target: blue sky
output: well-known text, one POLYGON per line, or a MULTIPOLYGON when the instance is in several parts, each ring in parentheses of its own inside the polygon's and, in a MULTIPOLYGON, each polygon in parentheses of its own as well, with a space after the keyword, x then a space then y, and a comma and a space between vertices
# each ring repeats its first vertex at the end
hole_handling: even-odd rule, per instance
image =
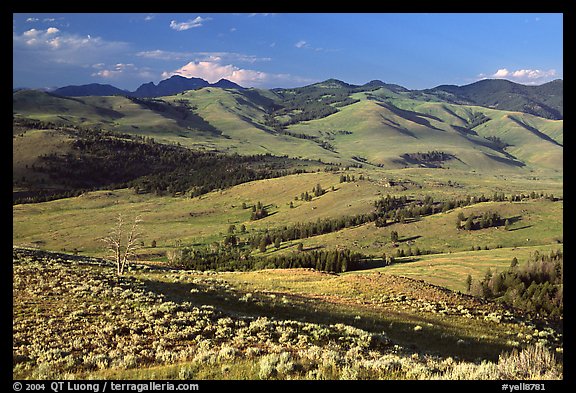
POLYGON ((111 84, 123 89, 134 90, 142 83, 157 82, 173 75, 203 78, 211 82, 226 78, 246 87, 294 87, 334 78, 354 84, 362 84, 376 79, 414 89, 430 88, 442 84, 465 85, 484 78, 503 78, 525 84, 539 84, 563 77, 563 15, 556 13, 529 14, 519 13, 410 14, 388 13, 305 13, 237 14, 227 13, 205 14, 126 14, 65 13, 61 14, 13 14, 13 87, 41 88, 94 83, 111 84))

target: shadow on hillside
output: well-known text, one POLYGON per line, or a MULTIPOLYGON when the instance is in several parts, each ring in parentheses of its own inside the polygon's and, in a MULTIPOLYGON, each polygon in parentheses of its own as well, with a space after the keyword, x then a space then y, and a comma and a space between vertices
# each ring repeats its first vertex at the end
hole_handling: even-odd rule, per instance
MULTIPOLYGON (((508 220, 510 225, 512 225, 523 220, 522 216, 514 216, 506 219, 507 220, 508 220)), ((530 225, 526 225, 515 228, 512 228, 508 229, 509 232, 525 229, 532 227, 534 225, 528 224, 530 225)))
MULTIPOLYGON (((482 137, 479 137, 477 133, 473 130, 453 125, 451 127, 461 134, 461 135, 474 144, 482 146, 504 155, 506 158, 512 162, 519 162, 519 160, 513 155, 508 152, 502 147, 490 140, 482 137), (477 136, 477 138, 470 138, 471 135, 477 136)), ((489 154, 485 153, 491 158, 495 159, 496 155, 489 154)), ((508 145, 509 148, 514 145, 508 145)))
POLYGON ((189 302, 197 307, 204 305, 213 306, 216 310, 216 316, 222 317, 227 316, 252 319, 260 317, 267 317, 274 320, 293 320, 323 325, 331 325, 340 323, 356 327, 374 333, 385 333, 393 342, 411 351, 424 351, 443 356, 457 356, 462 359, 472 361, 479 358, 495 361, 501 352, 512 350, 508 347, 455 332, 454 326, 435 317, 420 313, 402 311, 400 303, 397 310, 383 312, 380 308, 369 305, 350 304, 351 297, 333 301, 319 300, 317 296, 277 292, 257 291, 249 292, 233 289, 215 288, 207 275, 205 283, 171 282, 144 280, 145 290, 164 295, 164 300, 176 303, 189 302), (419 325, 425 325, 425 334, 414 328, 419 325), (247 293, 251 294, 249 301, 244 300, 247 293))
POLYGON ((418 139, 418 137, 412 132, 406 128, 401 126, 400 124, 388 119, 383 115, 381 114, 382 120, 383 118, 383 123, 396 130, 402 134, 413 138, 418 139))
POLYGON ((411 256, 407 257, 396 257, 393 264, 401 264, 415 262, 422 260, 422 258, 414 257, 415 256, 411 256))
MULTIPOLYGON (((450 126, 455 130, 464 136, 473 135, 478 136, 477 132, 471 129, 464 127, 453 125, 450 126)), ((492 146, 491 144, 490 147, 492 146)))
POLYGON ((303 251, 310 251, 317 250, 325 248, 325 246, 319 245, 317 246, 310 247, 304 248, 303 247, 303 251))
POLYGON ((468 123, 469 121, 469 120, 462 117, 452 110, 446 105, 442 105, 442 108, 451 115, 457 118, 463 122, 464 123, 468 123))
POLYGON ((414 236, 406 237, 399 239, 398 240, 399 243, 409 242, 417 239, 423 237, 420 235, 416 235, 414 236))
MULTIPOLYGON (((273 247, 269 253, 271 255, 273 255, 278 251, 290 249, 297 249, 299 243, 294 243, 288 244, 284 243, 278 248, 274 247, 276 246, 270 246, 273 247)), ((326 246, 319 245, 318 246, 314 246, 305 248, 302 249, 302 252, 315 250, 324 249, 325 247, 326 246)))
POLYGON ((526 164, 520 161, 510 158, 501 157, 491 154, 484 152, 483 154, 487 157, 495 161, 511 166, 520 167, 524 167, 526 164))
POLYGON ((401 109, 392 105, 385 103, 378 103, 378 105, 387 109, 394 113, 396 115, 412 122, 428 128, 436 130, 445 132, 445 130, 436 127, 431 124, 429 120, 425 119, 426 118, 432 119, 440 122, 444 121, 435 116, 427 114, 401 109))
POLYGON ((515 231, 523 229, 526 229, 532 227, 532 225, 526 225, 521 227, 509 229, 508 231, 515 231))
POLYGON ((529 125, 525 123, 519 119, 511 115, 508 115, 507 117, 521 127, 529 131, 540 138, 558 146, 562 147, 564 146, 546 134, 542 132, 536 128, 529 125))
POLYGON ((518 215, 519 216, 514 216, 506 218, 506 220, 508 220, 510 224, 513 224, 518 222, 522 220, 522 216, 518 215))

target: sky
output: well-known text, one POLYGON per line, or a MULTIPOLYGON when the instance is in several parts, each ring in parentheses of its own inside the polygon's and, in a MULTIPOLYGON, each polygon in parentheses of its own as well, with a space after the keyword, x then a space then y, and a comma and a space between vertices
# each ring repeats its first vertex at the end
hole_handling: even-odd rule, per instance
POLYGON ((143 83, 158 82, 173 75, 202 78, 212 83, 224 78, 246 87, 270 88, 302 86, 332 78, 359 85, 375 80, 397 84, 410 89, 427 89, 443 84, 466 85, 485 78, 503 78, 519 83, 533 85, 563 78, 563 15, 559 13, 317 13, 217 13, 167 14, 92 13, 34 14, 15 13, 13 17, 13 87, 48 88, 94 83, 109 84, 132 91, 143 83))

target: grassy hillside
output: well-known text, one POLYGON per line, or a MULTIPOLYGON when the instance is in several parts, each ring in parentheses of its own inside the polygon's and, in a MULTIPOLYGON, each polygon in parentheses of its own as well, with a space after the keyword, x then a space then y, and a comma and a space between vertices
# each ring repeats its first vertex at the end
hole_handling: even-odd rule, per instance
POLYGON ((215 128, 221 131, 222 135, 218 139, 208 140, 208 144, 202 141, 178 141, 187 146, 202 146, 227 152, 232 152, 242 154, 263 154, 267 153, 309 159, 321 159, 327 162, 338 161, 338 156, 326 151, 311 141, 296 138, 279 134, 265 125, 266 108, 261 105, 261 99, 250 101, 253 96, 240 92, 215 88, 205 88, 163 98, 168 102, 178 102, 183 101, 195 106, 198 114, 215 128))
POLYGON ((562 170, 563 121, 550 120, 518 112, 510 112, 474 106, 412 99, 406 92, 378 86, 356 87, 333 82, 326 84, 311 85, 305 88, 274 91, 204 88, 157 99, 130 99, 122 96, 64 98, 38 92, 22 91, 14 93, 14 116, 61 123, 103 128, 153 137, 159 142, 180 144, 188 147, 243 154, 264 154, 285 155, 336 163, 380 165, 390 169, 423 164, 405 160, 404 155, 435 150, 451 154, 456 158, 435 165, 460 169, 477 169, 483 171, 562 170))
POLYGON ((177 136, 184 137, 191 131, 200 132, 203 138, 210 137, 214 130, 209 128, 205 123, 190 113, 187 118, 174 107, 152 100, 140 100, 121 96, 87 97, 61 97, 35 91, 22 90, 14 93, 13 109, 16 117, 32 119, 50 122, 58 124, 100 128, 149 136, 156 136, 167 141, 177 136))
POLYGON ((563 149, 563 120, 551 120, 519 112, 511 112, 491 109, 475 106, 428 102, 400 98, 391 101, 396 107, 430 116, 442 124, 447 125, 477 146, 484 146, 483 152, 491 157, 493 161, 501 161, 511 165, 515 163, 524 163, 532 170, 541 168, 552 169, 558 171, 562 171, 563 149), (506 146, 503 150, 485 138, 498 137, 506 146), (484 121, 475 123, 475 118, 480 114, 484 117, 484 121))
POLYGON ((61 185, 55 183, 46 175, 33 170, 34 166, 39 164, 38 159, 40 156, 53 154, 66 154, 71 152, 74 139, 70 136, 54 130, 26 130, 25 132, 14 135, 12 147, 13 157, 12 165, 13 182, 16 188, 22 183, 26 183, 41 184, 45 187, 57 187, 61 185))
POLYGON ((488 143, 480 144, 476 140, 463 136, 451 127, 425 114, 395 108, 386 104, 372 101, 362 101, 343 108, 337 113, 322 119, 302 123, 288 128, 295 133, 305 133, 308 129, 320 135, 330 135, 330 144, 342 155, 356 158, 357 162, 365 162, 394 168, 408 165, 401 157, 404 153, 413 153, 437 150, 454 155, 457 158, 441 164, 444 166, 460 169, 467 167, 479 168, 481 170, 499 169, 503 170, 516 168, 517 163, 491 148, 488 143), (348 133, 337 133, 342 130, 348 133))
POLYGON ((14 207, 14 219, 17 223, 13 232, 14 244, 32 244, 40 242, 48 249, 76 248, 92 253, 102 248, 97 239, 104 236, 118 213, 133 216, 141 214, 146 233, 145 243, 149 245, 152 240, 156 240, 159 247, 171 247, 177 239, 187 243, 207 243, 222 240, 230 224, 245 223, 249 230, 287 222, 301 222, 329 216, 337 216, 370 210, 374 191, 360 190, 353 184, 338 185, 339 175, 326 173, 311 173, 253 182, 194 198, 184 197, 159 197, 149 194, 136 194, 131 190, 99 191, 72 198, 31 205, 18 205, 14 207), (318 182, 328 188, 335 184, 339 190, 328 193, 315 201, 297 204, 296 208, 290 210, 289 203, 303 192, 311 190, 318 182), (260 201, 270 207, 271 215, 265 219, 250 223, 250 209, 242 209, 243 201, 250 206, 260 201), (84 217, 91 212, 95 213, 89 221, 84 217))
POLYGON ((528 316, 514 310, 502 310, 494 305, 416 281, 383 274, 339 276, 304 270, 277 270, 236 274, 224 273, 210 275, 134 266, 129 277, 117 277, 110 266, 103 261, 14 249, 14 318, 13 325, 14 359, 13 372, 16 379, 224 379, 525 379, 562 379, 561 351, 544 348, 543 342, 556 349, 563 335, 549 326, 536 326, 528 316), (480 364, 474 360, 479 357, 485 360, 480 364), (519 361, 529 357, 528 365, 519 361))
MULTIPOLYGON (((344 245, 352 250, 380 257, 384 254, 397 257, 399 250, 416 252, 416 248, 423 252, 446 253, 468 251, 474 248, 484 249, 511 248, 533 245, 554 245, 563 240, 562 227, 557 224, 562 221, 562 203, 537 202, 524 204, 494 203, 491 202, 457 209, 446 214, 440 214, 423 218, 419 221, 415 222, 393 224, 383 228, 377 228, 372 222, 357 227, 344 229, 337 232, 297 241, 303 243, 305 249, 313 249, 318 247, 333 248, 344 245), (457 230, 455 224, 457 216, 462 210, 467 217, 470 213, 479 214, 485 211, 497 211, 505 217, 517 220, 507 231, 502 227, 471 231, 457 230), (396 231, 399 235, 399 240, 395 245, 391 240, 391 231, 396 231)), ((405 258, 408 260, 420 258, 405 258)))
MULTIPOLYGON (((264 230, 304 222, 368 213, 374 210, 373 202, 385 195, 424 195, 420 187, 425 187, 436 200, 468 195, 480 195, 489 190, 492 184, 502 180, 479 177, 470 183, 477 184, 478 190, 443 185, 412 177, 414 183, 400 183, 399 177, 392 177, 399 185, 390 187, 388 178, 370 177, 369 172, 364 172, 366 179, 348 183, 339 183, 340 173, 319 173, 302 174, 241 184, 230 189, 211 193, 196 198, 182 197, 159 197, 149 194, 136 194, 131 190, 100 191, 86 194, 79 197, 31 205, 18 205, 14 207, 13 243, 21 245, 41 244, 48 249, 76 248, 92 254, 103 251, 97 239, 105 236, 118 212, 130 217, 140 214, 143 220, 146 250, 151 253, 150 242, 156 240, 158 248, 173 247, 177 241, 187 244, 209 244, 215 241, 222 241, 230 225, 246 225, 249 234, 264 230), (242 205, 251 206, 260 201, 269 208, 269 217, 255 221, 250 220, 251 208, 243 209, 242 205), (300 200, 301 194, 312 190, 319 183, 327 193, 308 202, 300 200)), ((452 210, 447 213, 426 217, 415 223, 395 224, 380 229, 371 223, 329 234, 302 240, 306 248, 319 247, 333 248, 342 244, 351 249, 378 256, 395 251, 390 242, 390 232, 395 229, 402 239, 412 239, 413 247, 440 252, 467 251, 473 246, 494 248, 498 246, 513 247, 553 243, 562 238, 562 202, 552 202, 542 198, 523 202, 488 202, 452 210), (492 210, 500 212, 503 217, 514 219, 509 231, 493 228, 468 232, 456 230, 455 219, 459 212, 480 214, 492 210)), ((540 183, 532 184, 536 189, 529 189, 531 182, 518 180, 507 182, 514 190, 529 193, 533 191, 561 194, 561 189, 540 183)), ((443 174, 441 169, 427 169, 425 173, 433 174, 436 183, 443 174)), ((290 242, 279 251, 292 251, 298 242, 290 242)), ((362 171, 348 171, 359 177, 362 171)), ((512 189, 503 189, 508 194, 512 189)), ((407 248, 405 241, 400 246, 407 248)))
MULTIPOLYGON (((563 250, 563 244, 545 244, 547 245, 512 247, 487 250, 469 251, 461 251, 456 253, 428 255, 416 257, 408 257, 398 260, 398 263, 387 267, 366 271, 371 273, 375 271, 421 280, 456 291, 466 293, 466 279, 469 274, 473 280, 481 280, 489 269, 493 272, 497 271, 502 272, 508 269, 513 258, 517 258, 520 264, 525 263, 536 252, 547 254, 553 250, 563 250)), ((362 274, 362 272, 354 272, 348 274, 362 274)))

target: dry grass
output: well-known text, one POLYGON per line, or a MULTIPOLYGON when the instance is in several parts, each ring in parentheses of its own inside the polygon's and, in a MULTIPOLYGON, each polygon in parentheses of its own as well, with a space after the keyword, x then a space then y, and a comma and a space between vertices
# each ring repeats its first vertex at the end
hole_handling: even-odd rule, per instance
MULTIPOLYGON (((469 377, 495 379, 509 377, 510 361, 523 365, 513 377, 559 378, 562 374, 561 367, 546 349, 540 348, 533 352, 514 352, 510 355, 502 355, 499 362, 485 362, 481 364, 429 355, 424 356, 394 341, 389 334, 368 322, 363 304, 353 305, 350 289, 379 288, 373 281, 383 277, 340 277, 308 271, 279 271, 275 281, 280 282, 285 276, 286 293, 282 295, 257 289, 246 275, 235 275, 244 285, 230 279, 234 274, 210 274, 134 267, 130 277, 116 277, 112 266, 94 261, 16 251, 14 255, 13 374, 16 379, 130 378, 145 379, 161 376, 166 378, 221 379, 413 379, 469 377), (343 280, 340 286, 329 285, 335 289, 330 308, 322 308, 314 296, 299 302, 289 287, 331 280, 335 277, 343 280), (297 320, 292 317, 317 316, 325 313, 330 322, 297 320), (347 323, 340 323, 348 306, 358 314, 347 323), (540 356, 542 363, 532 363, 529 356, 540 356), (543 366, 550 371, 542 374, 543 366)), ((412 334, 433 335, 433 331, 423 318, 424 312, 411 312, 423 325, 412 334)), ((397 290, 404 287, 402 280, 393 287, 397 290)), ((269 271, 252 275, 274 276, 269 271)), ((405 304, 416 304, 405 298, 405 304)), ((265 279, 253 281, 267 284, 265 279)))

